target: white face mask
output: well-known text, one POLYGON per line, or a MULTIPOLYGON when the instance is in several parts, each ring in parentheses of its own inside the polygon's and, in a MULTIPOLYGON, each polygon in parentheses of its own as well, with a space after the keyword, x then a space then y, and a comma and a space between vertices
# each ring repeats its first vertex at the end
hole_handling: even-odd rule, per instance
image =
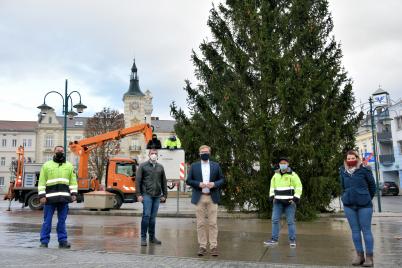
POLYGON ((157 154, 151 154, 149 157, 151 161, 156 161, 158 157, 157 154))

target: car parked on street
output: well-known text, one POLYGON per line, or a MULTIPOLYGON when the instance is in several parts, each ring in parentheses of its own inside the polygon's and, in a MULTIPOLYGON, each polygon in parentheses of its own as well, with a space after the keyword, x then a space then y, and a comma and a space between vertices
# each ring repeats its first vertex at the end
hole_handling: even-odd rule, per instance
POLYGON ((399 189, 398 185, 394 182, 390 181, 386 181, 382 183, 380 183, 379 187, 380 185, 381 194, 384 195, 390 195, 397 196, 399 193, 399 189))

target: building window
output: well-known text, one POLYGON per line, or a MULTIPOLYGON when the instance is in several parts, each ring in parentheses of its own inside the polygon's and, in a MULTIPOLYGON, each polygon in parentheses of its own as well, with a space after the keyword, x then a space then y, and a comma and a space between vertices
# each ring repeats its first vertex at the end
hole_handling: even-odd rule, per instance
POLYGON ((0 166, 5 166, 5 157, 1 157, 0 162, 0 166))
POLYGON ((52 117, 49 117, 48 119, 48 123, 51 124, 52 124, 52 117))
POLYGON ((46 135, 45 140, 45 148, 52 148, 53 146, 53 135, 46 135))
POLYGON ((32 145, 32 139, 23 139, 23 145, 24 149, 26 147, 31 147, 32 145))
POLYGON ((12 139, 12 147, 16 147, 17 145, 17 140, 16 139, 12 139))
POLYGON ((6 147, 7 145, 7 139, 2 139, 2 147, 6 147))
POLYGON ((0 177, 0 187, 4 186, 4 177, 0 177))
POLYGON ((402 130, 402 116, 397 117, 395 118, 396 120, 397 128, 398 130, 402 130))
POLYGON ((401 140, 396 143, 398 143, 399 153, 400 154, 402 155, 402 140, 401 140))

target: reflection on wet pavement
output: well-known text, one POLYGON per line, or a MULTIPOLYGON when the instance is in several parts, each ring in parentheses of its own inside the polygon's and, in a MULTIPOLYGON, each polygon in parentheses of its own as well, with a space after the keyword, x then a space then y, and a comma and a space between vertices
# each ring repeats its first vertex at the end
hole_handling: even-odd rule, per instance
MULTIPOLYGON (((263 241, 270 238, 271 226, 270 221, 261 219, 219 219, 219 246, 221 254, 218 259, 298 264, 349 265, 354 253, 348 225, 345 219, 333 219, 329 218, 311 222, 297 222, 297 249, 290 249, 287 240, 287 225, 283 226, 278 247, 268 248, 263 246, 263 241)), ((67 222, 69 238, 74 250, 85 250, 185 257, 195 257, 198 250, 195 219, 189 218, 157 218, 157 236, 162 241, 162 245, 150 245, 146 247, 140 247, 140 217, 70 215, 67 222)), ((0 211, 0 246, 12 245, 22 247, 39 247, 39 234, 42 221, 42 212, 34 212, 27 210, 15 210, 11 212, 0 211)), ((402 242, 394 237, 402 234, 402 218, 389 217, 391 218, 374 218, 373 223, 373 231, 375 239, 375 257, 376 263, 387 263, 395 265, 401 264, 402 242)), ((52 233, 50 247, 57 248, 57 237, 54 227, 52 233)), ((56 216, 53 220, 53 226, 58 222, 56 216)), ((217 259, 207 255, 204 259, 217 259)))

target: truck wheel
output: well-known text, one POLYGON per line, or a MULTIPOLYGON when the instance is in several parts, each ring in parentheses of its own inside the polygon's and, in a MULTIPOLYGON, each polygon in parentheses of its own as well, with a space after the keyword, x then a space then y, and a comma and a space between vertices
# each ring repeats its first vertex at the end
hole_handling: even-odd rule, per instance
POLYGON ((120 194, 116 193, 115 194, 114 199, 114 203, 113 207, 114 209, 118 209, 122 206, 123 202, 123 200, 120 194))
POLYGON ((38 194, 32 194, 28 199, 28 204, 31 210, 39 210, 43 209, 43 205, 40 203, 39 199, 38 194))

